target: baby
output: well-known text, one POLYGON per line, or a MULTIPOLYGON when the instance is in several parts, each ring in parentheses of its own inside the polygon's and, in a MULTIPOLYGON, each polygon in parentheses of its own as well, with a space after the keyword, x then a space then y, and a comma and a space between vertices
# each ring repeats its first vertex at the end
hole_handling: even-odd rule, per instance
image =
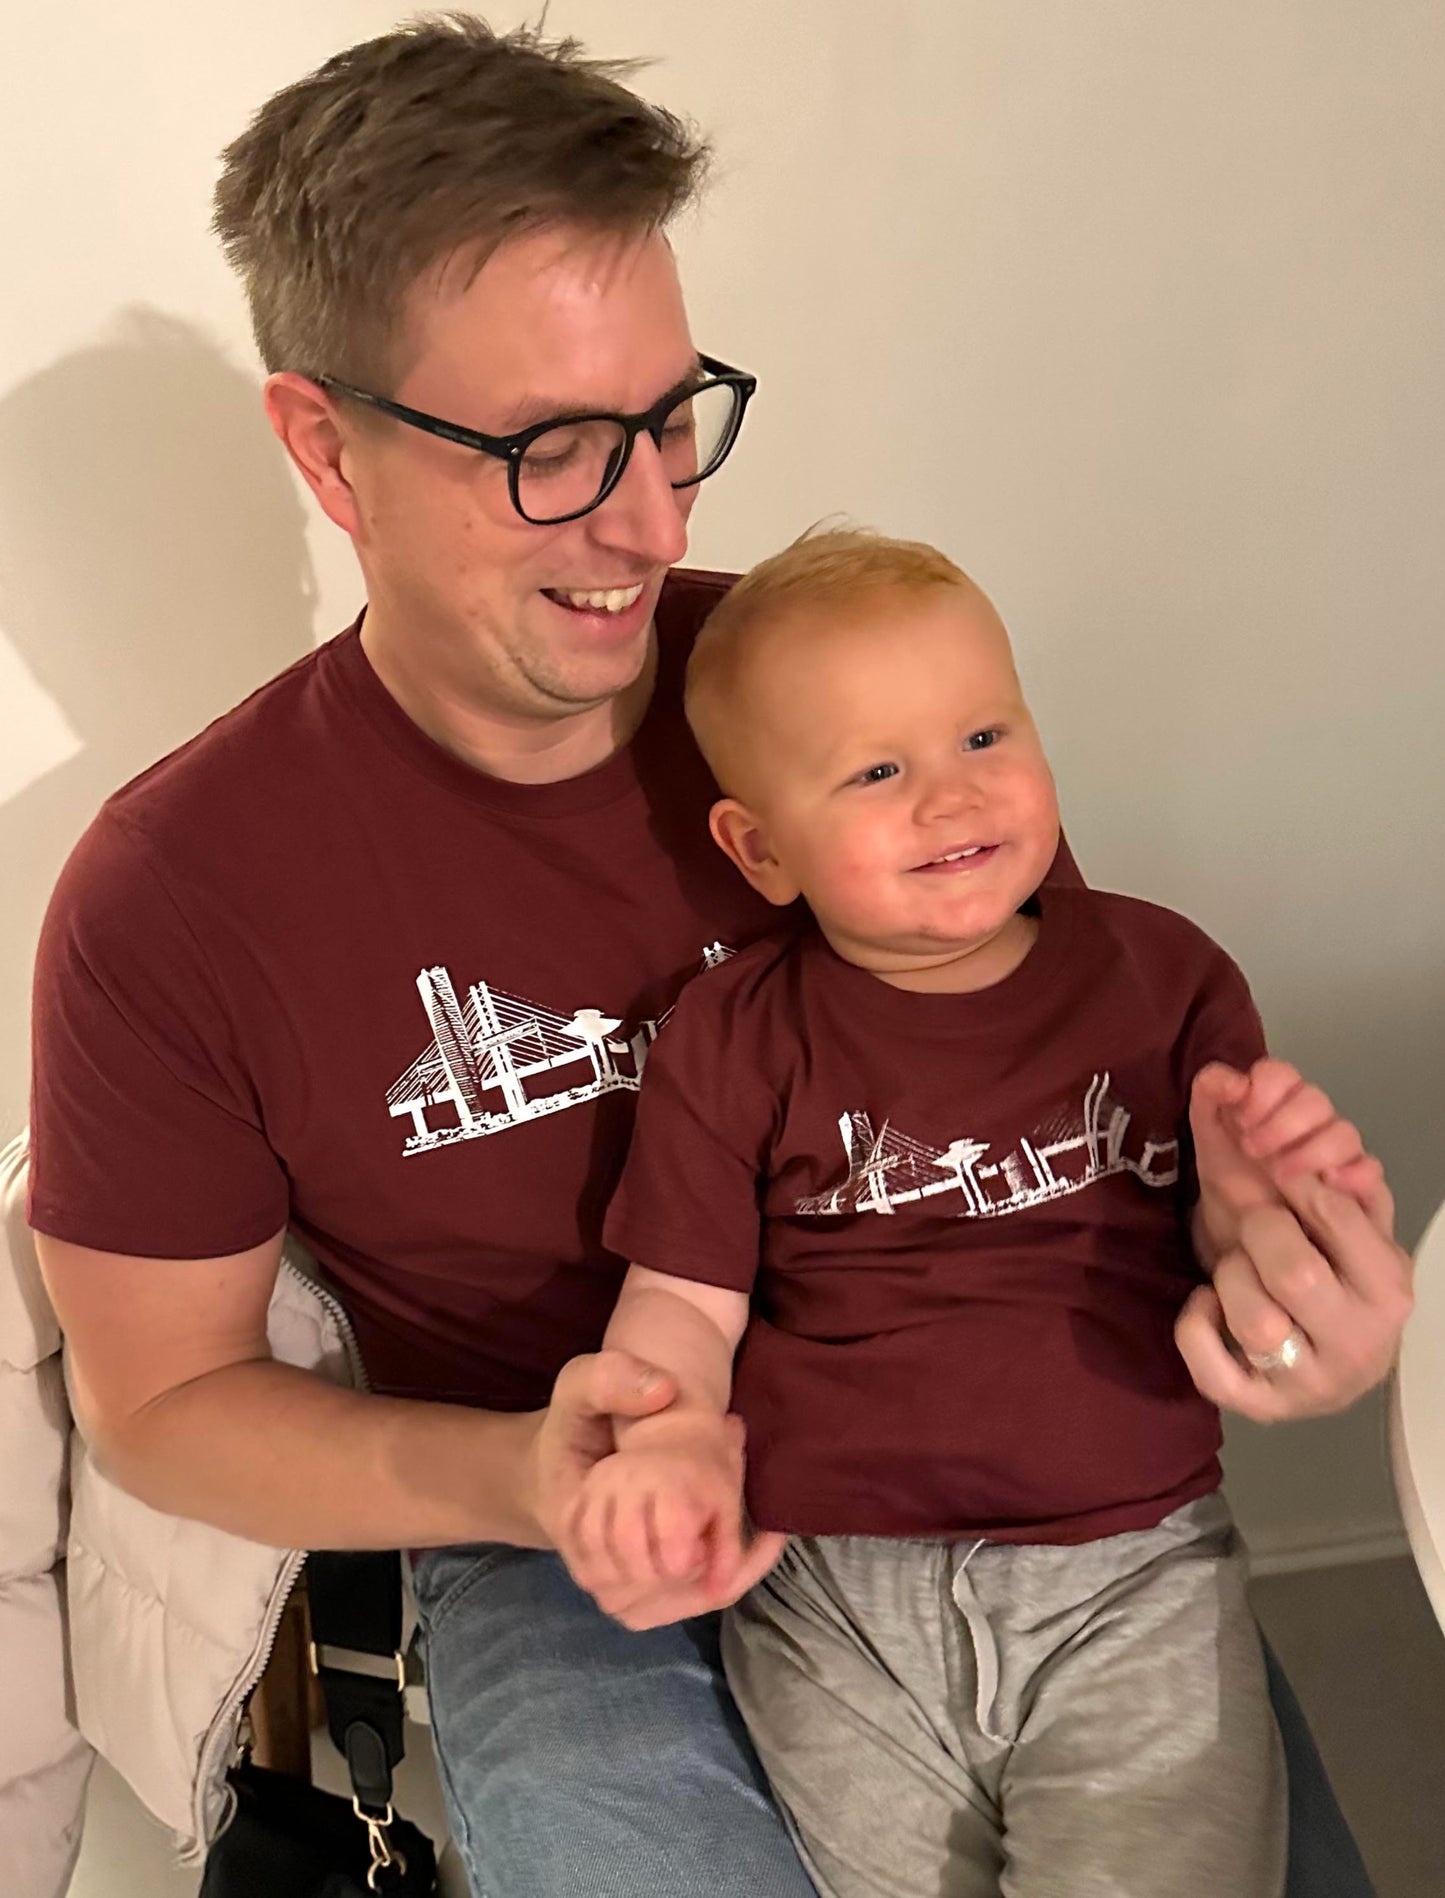
POLYGON ((743 578, 702 631, 688 671, 688 717, 724 795, 711 814, 714 838, 751 884, 779 906, 806 898, 809 923, 730 958, 686 989, 651 1055, 607 1242, 633 1264, 607 1338, 677 1377, 677 1405, 618 1430, 619 1449, 587 1479, 566 1552, 581 1580, 595 1562, 643 1581, 742 1572, 736 1410, 748 1428, 746 1509, 776 1567, 726 1618, 728 1677, 816 1884, 828 1898, 1029 1894, 1268 1898, 1283 1887, 1284 1783, 1240 1548, 1219 1489, 1219 1416, 1193 1385, 1172 1338, 1180 1307, 1236 1236, 1240 1217, 1294 1171, 1368 1197, 1380 1170, 1322 1094, 1270 1058, 1245 981, 1223 950, 1176 913, 1049 878, 1060 846, 1055 789, 999 617, 970 579, 935 550, 850 531, 807 537, 743 578))

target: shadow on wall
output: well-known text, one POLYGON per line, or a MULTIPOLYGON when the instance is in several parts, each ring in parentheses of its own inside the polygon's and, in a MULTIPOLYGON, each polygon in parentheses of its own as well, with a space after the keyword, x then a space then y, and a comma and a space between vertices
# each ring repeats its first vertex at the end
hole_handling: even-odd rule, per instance
POLYGON ((107 795, 310 648, 314 594, 301 500, 263 414, 256 384, 187 324, 144 309, 126 313, 107 340, 55 363, 0 398, 0 630, 63 712, 83 748, 0 806, 0 1139, 21 1126, 26 1110, 30 973, 36 937, 51 889, 71 845, 107 795))

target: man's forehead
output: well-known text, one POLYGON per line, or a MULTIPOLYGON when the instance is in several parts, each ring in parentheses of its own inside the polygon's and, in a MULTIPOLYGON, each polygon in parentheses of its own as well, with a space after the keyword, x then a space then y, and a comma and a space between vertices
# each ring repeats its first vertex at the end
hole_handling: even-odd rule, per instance
POLYGON ((486 402, 486 416, 474 418, 493 432, 512 433, 536 422, 596 409, 644 409, 675 388, 679 393, 699 372, 670 249, 659 236, 641 238, 556 230, 519 235, 479 257, 475 250, 456 252, 415 285, 407 324, 417 344, 412 355, 433 385, 443 382, 486 402))
MULTIPOLYGON (((549 393, 534 389, 510 399, 501 400, 495 405, 500 418, 496 425, 497 433, 513 433, 526 428, 537 422, 588 412, 600 407, 605 409, 616 407, 618 403, 599 396, 597 389, 570 388, 565 394, 559 385, 549 393)), ((694 350, 690 363, 664 388, 658 390, 655 399, 660 400, 669 395, 680 397, 703 376, 700 361, 694 350)), ((642 407, 651 407, 651 399, 644 398, 642 407)), ((632 397, 618 398, 629 402, 632 397)))

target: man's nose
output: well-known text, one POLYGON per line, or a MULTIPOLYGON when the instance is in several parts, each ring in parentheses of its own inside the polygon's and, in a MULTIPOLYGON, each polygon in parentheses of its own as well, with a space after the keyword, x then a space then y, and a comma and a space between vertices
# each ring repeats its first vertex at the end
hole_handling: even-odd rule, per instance
POLYGON ((686 520, 691 490, 673 490, 653 439, 645 433, 638 435, 629 463, 616 488, 591 516, 593 537, 602 545, 654 564, 672 565, 683 557, 687 544, 686 520))

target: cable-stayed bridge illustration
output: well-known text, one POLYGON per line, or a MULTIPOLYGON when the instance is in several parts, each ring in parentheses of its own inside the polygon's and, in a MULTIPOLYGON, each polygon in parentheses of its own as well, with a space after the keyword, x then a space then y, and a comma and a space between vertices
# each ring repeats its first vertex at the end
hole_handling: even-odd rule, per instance
POLYGON ((941 1149, 914 1138, 886 1122, 876 1132, 867 1111, 849 1110, 838 1121, 847 1167, 845 1177, 829 1191, 798 1200, 793 1211, 804 1216, 867 1212, 891 1214, 901 1205, 956 1193, 961 1203, 949 1210, 961 1218, 996 1218, 1084 1190, 1098 1179, 1128 1171, 1147 1186, 1162 1189, 1178 1183, 1180 1150, 1178 1139, 1131 1138, 1132 1115, 1110 1092, 1110 1075, 1096 1072, 1083 1093, 1082 1110, 1068 1108, 1009 1152, 995 1155, 993 1143, 963 1135, 941 1149))
MULTIPOLYGON (((434 1039, 386 1092, 391 1117, 412 1122, 402 1151, 408 1156, 440 1146, 501 1132, 522 1122, 578 1106, 617 1089, 638 1089, 649 1049, 672 1010, 628 1028, 617 1018, 596 1007, 580 1007, 570 1016, 479 980, 459 999, 449 970, 439 965, 419 971, 416 984, 434 1039)), ((734 952, 717 941, 703 951, 701 968, 715 967, 734 952)))

